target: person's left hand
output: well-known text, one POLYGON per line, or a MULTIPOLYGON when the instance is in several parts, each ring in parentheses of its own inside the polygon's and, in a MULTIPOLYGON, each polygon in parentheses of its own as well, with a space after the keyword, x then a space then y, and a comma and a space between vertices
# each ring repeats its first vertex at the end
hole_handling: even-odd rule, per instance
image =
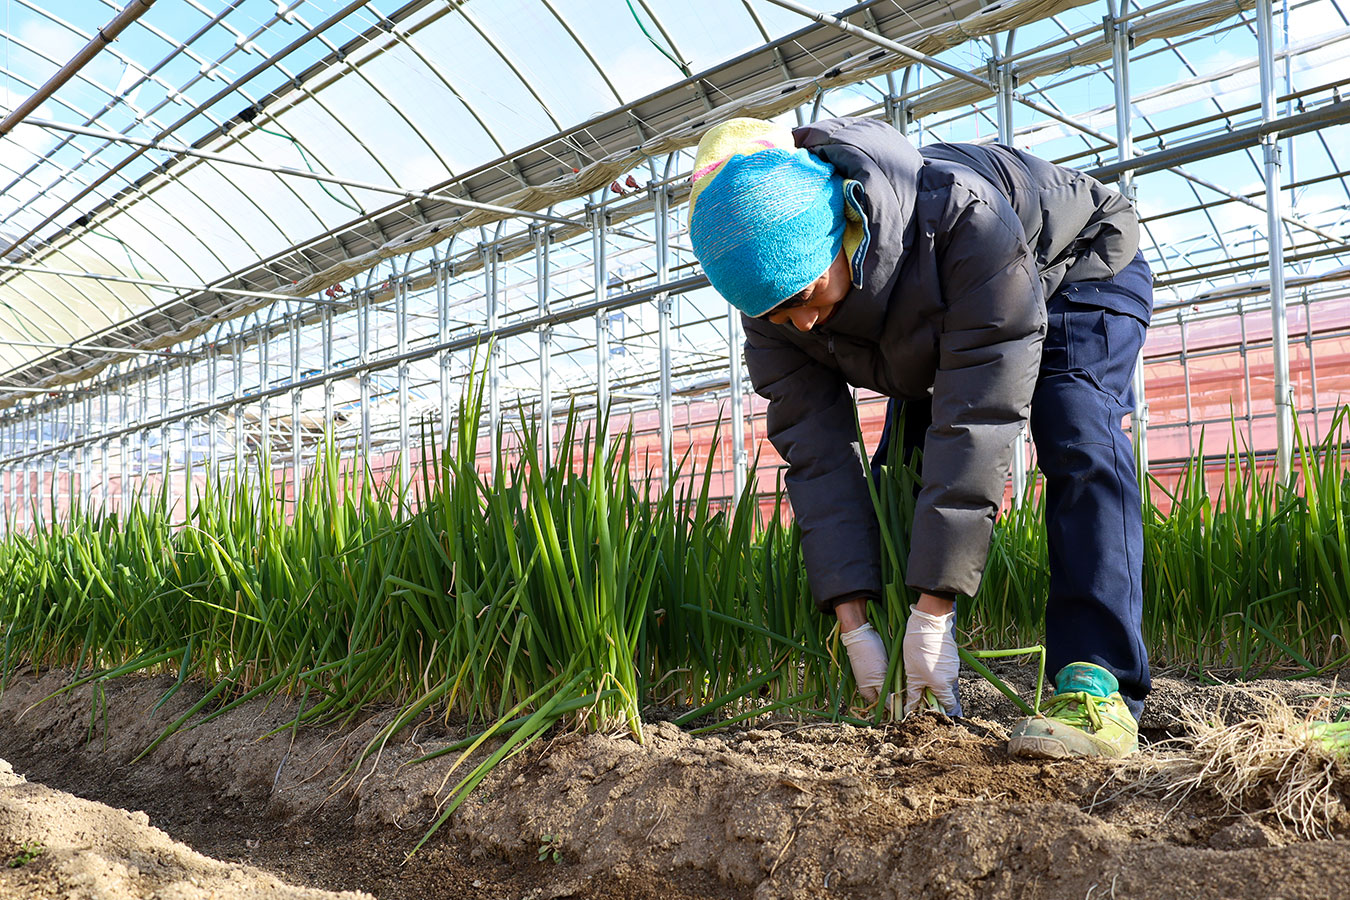
POLYGON ((948 714, 958 714, 959 708, 956 692, 959 669, 959 658, 952 630, 955 611, 936 616, 911 605, 911 614, 908 620, 903 641, 903 653, 906 677, 904 713, 908 714, 920 704, 924 689, 930 690, 948 714))

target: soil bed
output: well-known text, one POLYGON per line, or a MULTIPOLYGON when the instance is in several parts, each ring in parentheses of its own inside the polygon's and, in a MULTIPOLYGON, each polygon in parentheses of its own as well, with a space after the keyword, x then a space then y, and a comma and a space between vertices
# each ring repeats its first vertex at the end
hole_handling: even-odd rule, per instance
MULTIPOLYGON (((461 735, 432 725, 408 729, 350 779, 341 774, 390 712, 341 732, 302 731, 256 740, 296 715, 286 702, 258 703, 171 738, 140 762, 131 760, 201 695, 186 687, 152 713, 173 679, 121 679, 97 693, 88 687, 32 707, 68 682, 68 673, 13 677, 0 700, 0 754, 17 775, 0 766, 0 855, 7 862, 37 842, 44 851, 21 866, 0 869, 0 898, 330 897, 343 890, 385 898, 800 898, 804 897, 917 898, 1330 898, 1350 895, 1350 815, 1341 808, 1318 840, 1298 840, 1269 815, 1233 816, 1219 797, 1199 792, 1178 806, 1120 792, 1119 763, 1092 761, 1042 762, 1010 759, 1002 747, 1016 710, 983 681, 963 683, 964 721, 929 715, 876 729, 781 721, 698 738, 666 722, 648 723, 645 747, 624 736, 558 734, 501 765, 432 841, 406 865, 403 858, 430 823, 454 754, 416 767, 402 764, 461 735)), ((1175 728, 1182 703, 1248 714, 1255 704, 1231 688, 1160 676, 1143 725, 1153 739, 1175 728)), ((1309 695, 1333 693, 1336 682, 1329 678, 1256 684, 1306 707, 1309 695)), ((1010 681, 1025 682, 1026 670, 1006 667, 1010 681)))

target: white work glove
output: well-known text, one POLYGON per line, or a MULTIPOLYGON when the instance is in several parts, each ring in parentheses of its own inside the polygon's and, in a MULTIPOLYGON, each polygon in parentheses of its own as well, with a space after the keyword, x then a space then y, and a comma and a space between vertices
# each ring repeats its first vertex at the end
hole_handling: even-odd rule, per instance
POLYGON ((950 714, 956 715, 960 713, 956 692, 959 669, 959 658, 952 630, 955 612, 937 616, 923 612, 911 605, 911 614, 908 620, 903 641, 903 658, 906 676, 906 693, 903 713, 908 714, 919 705, 925 688, 931 690, 942 707, 950 714))
POLYGON ((869 704, 876 702, 886 677, 888 665, 886 649, 880 635, 868 622, 856 629, 841 633, 841 638, 847 650, 853 673, 860 693, 869 704))

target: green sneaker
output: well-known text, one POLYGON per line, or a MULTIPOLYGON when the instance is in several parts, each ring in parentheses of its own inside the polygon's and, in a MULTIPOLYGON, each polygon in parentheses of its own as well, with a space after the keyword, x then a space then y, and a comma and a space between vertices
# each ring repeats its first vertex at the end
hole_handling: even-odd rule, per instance
POLYGON ((1088 757, 1124 758, 1138 750, 1138 725, 1118 690, 1118 681, 1112 673, 1097 665, 1079 662, 1067 665, 1056 675, 1056 692, 1040 715, 1022 720, 1013 730, 1008 747, 1010 755, 1043 758, 1088 757))

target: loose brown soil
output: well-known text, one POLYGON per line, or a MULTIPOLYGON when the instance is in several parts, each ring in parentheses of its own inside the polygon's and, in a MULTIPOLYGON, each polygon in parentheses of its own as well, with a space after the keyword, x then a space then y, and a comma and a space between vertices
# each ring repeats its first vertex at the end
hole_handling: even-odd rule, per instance
MULTIPOLYGON (((648 723, 644 746, 623 735, 558 734, 502 764, 420 853, 403 861, 431 820, 454 754, 415 767, 402 764, 461 735, 432 723, 406 730, 352 780, 341 775, 390 712, 343 731, 287 730, 260 742, 258 735, 285 725, 296 712, 284 699, 250 706, 169 739, 140 762, 132 759, 201 695, 186 687, 154 711, 172 679, 124 679, 33 705, 69 682, 60 672, 13 678, 0 700, 0 767, 0 860, 11 860, 36 843, 44 850, 22 866, 0 869, 0 898, 331 897, 340 890, 383 898, 757 898, 1146 898, 1307 900, 1350 896, 1350 816, 1341 807, 1318 840, 1298 840, 1269 815, 1233 816, 1221 798, 1200 792, 1175 806, 1120 790, 1119 764, 1099 761, 1037 762, 1008 758, 1002 744, 1016 711, 983 681, 964 682, 965 721, 930 715, 878 729, 783 720, 699 738, 665 722, 648 723), (560 861, 538 859, 544 845, 558 849, 560 861)), ((1145 715, 1145 733, 1156 740, 1174 727, 1180 704, 1224 705, 1232 717, 1256 707, 1233 689, 1163 677, 1145 715)), ((1261 683, 1297 703, 1337 691, 1333 680, 1261 683)))

